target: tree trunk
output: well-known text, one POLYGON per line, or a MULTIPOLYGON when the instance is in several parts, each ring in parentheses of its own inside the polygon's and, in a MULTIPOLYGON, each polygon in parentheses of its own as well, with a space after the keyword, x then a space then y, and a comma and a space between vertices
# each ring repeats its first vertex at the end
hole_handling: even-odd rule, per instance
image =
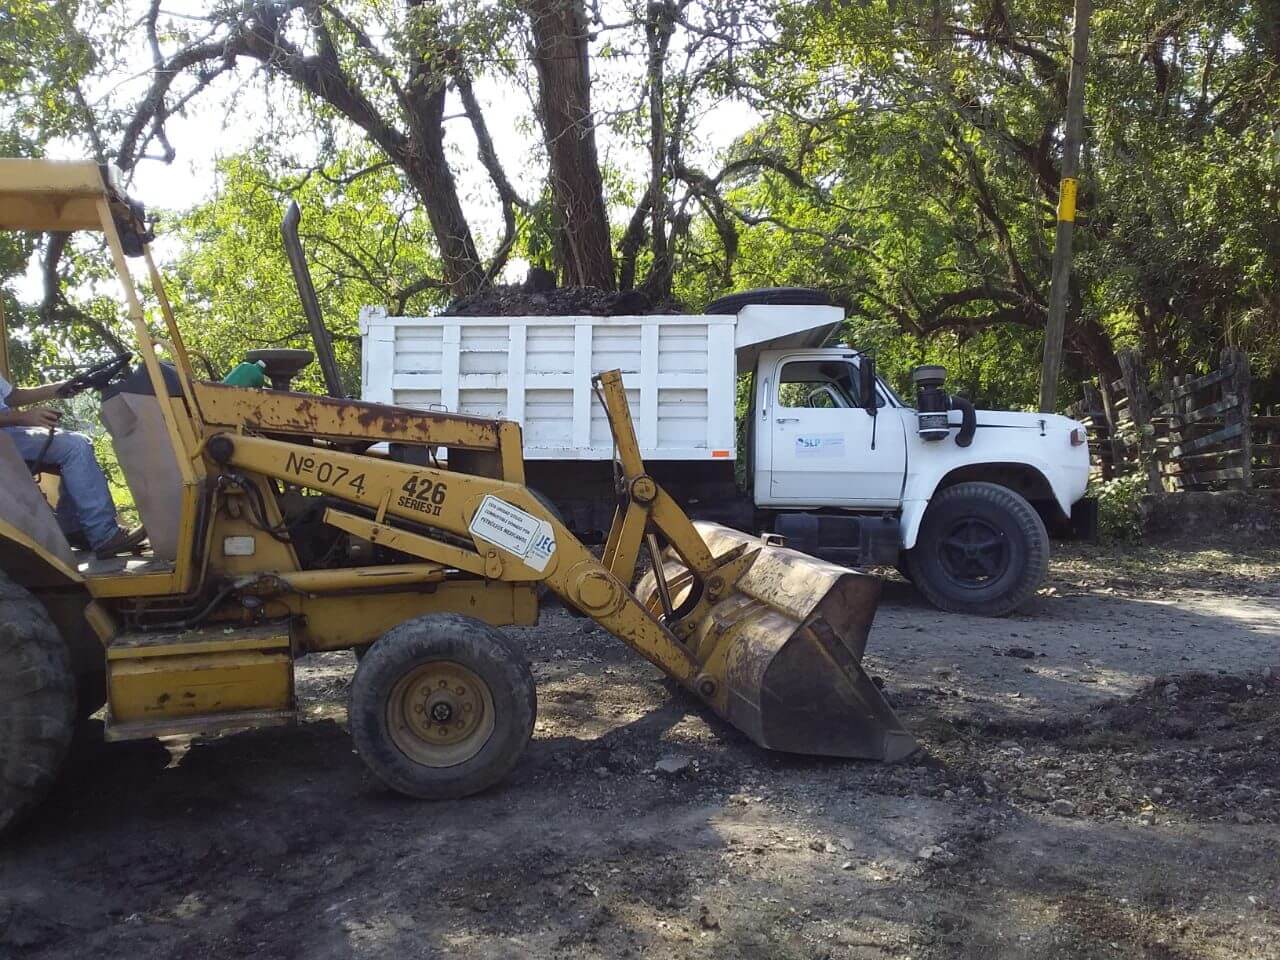
POLYGON ((485 284, 485 272, 460 200, 455 180, 445 151, 443 125, 446 86, 441 82, 412 103, 412 137, 392 157, 405 172, 422 201, 439 247, 446 281, 453 296, 461 296, 473 292, 485 284))
POLYGON ((549 175, 557 233, 557 257, 563 282, 568 285, 590 285, 612 290, 615 285, 610 232, 597 153, 591 105, 587 26, 582 0, 529 0, 527 8, 533 39, 533 56, 540 84, 539 106, 549 161, 549 175))
POLYGON ((246 55, 262 62, 271 73, 284 75, 354 123, 402 169, 423 202, 439 247, 446 282, 455 297, 475 291, 484 283, 484 271, 458 193, 444 147, 443 120, 445 89, 442 79, 430 77, 420 63, 412 69, 408 88, 399 99, 409 126, 407 134, 396 127, 359 85, 359 79, 345 72, 327 24, 318 13, 310 19, 311 37, 317 51, 311 56, 282 37, 277 10, 265 1, 252 8, 258 18, 245 20, 242 27, 217 48, 219 57, 246 55))
POLYGON ((665 218, 666 208, 665 172, 667 145, 665 102, 665 69, 667 52, 673 30, 672 19, 674 12, 670 4, 654 1, 649 4, 646 31, 648 50, 648 80, 650 127, 650 176, 649 195, 652 199, 650 207, 653 262, 645 289, 654 300, 661 300, 670 293, 673 265, 669 248, 665 218))

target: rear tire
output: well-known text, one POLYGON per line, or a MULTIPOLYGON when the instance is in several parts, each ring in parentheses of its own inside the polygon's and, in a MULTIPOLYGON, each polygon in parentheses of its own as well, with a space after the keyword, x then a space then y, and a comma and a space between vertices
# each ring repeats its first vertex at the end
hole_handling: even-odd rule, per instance
POLYGON ((16 825, 40 803, 58 776, 72 739, 77 697, 69 650, 44 607, 33 595, 0 572, 0 835, 16 825))
POLYGON ((1000 485, 983 482, 968 482, 945 488, 934 497, 925 514, 915 547, 906 554, 909 577, 930 603, 945 611, 990 616, 1005 616, 1031 599, 1046 575, 1049 555, 1048 535, 1042 519, 1029 502, 1018 493, 1000 485))
POLYGON ((516 765, 532 734, 536 713, 536 688, 525 657, 503 634, 479 620, 455 614, 430 614, 405 622, 380 638, 360 660, 352 686, 349 726, 358 751, 373 773, 391 789, 418 799, 455 799, 482 791, 505 778, 516 765))

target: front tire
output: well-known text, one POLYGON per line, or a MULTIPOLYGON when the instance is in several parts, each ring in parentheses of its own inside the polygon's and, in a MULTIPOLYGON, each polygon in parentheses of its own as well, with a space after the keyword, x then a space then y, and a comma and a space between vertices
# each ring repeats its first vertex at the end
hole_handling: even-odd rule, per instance
POLYGON ((373 773, 389 788, 418 799, 454 799, 480 792, 505 778, 516 765, 532 734, 536 713, 536 687, 524 656, 503 634, 479 620, 455 614, 433 614, 412 619, 386 633, 361 657, 352 686, 349 726, 358 751, 373 773))
POLYGON ((0 835, 13 827, 39 804, 60 773, 73 735, 76 706, 76 683, 67 646, 44 608, 34 596, 0 572, 0 835))
POLYGON ((924 516, 915 547, 906 555, 910 578, 929 602, 945 611, 990 616, 1004 616, 1018 609, 1032 597, 1046 576, 1049 554, 1048 534, 1040 515, 1024 497, 1006 487, 984 482, 965 482, 941 490, 933 499, 924 516))

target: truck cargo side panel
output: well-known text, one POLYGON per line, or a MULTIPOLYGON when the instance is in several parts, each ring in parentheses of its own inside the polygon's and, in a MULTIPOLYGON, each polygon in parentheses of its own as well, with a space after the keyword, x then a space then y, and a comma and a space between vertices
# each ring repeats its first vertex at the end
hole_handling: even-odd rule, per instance
POLYGON ((613 449, 605 413, 591 387, 592 374, 617 368, 623 372, 642 455, 649 461, 733 461, 735 457, 735 316, 537 317, 393 317, 367 308, 362 315, 364 398, 378 402, 517 420, 523 425, 526 460, 612 461, 613 449))

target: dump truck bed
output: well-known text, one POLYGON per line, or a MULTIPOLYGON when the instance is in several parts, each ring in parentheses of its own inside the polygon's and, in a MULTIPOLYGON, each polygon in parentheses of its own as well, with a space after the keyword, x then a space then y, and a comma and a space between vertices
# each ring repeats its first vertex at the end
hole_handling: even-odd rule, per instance
POLYGON ((844 318, 839 307, 751 305, 735 315, 448 317, 395 317, 376 307, 361 312, 363 398, 375 402, 516 420, 522 424, 526 459, 608 461, 614 454, 605 412, 592 391, 591 376, 604 370, 622 370, 643 457, 655 461, 735 460, 736 373, 750 368, 759 349, 778 346, 806 347, 820 344, 844 318))

